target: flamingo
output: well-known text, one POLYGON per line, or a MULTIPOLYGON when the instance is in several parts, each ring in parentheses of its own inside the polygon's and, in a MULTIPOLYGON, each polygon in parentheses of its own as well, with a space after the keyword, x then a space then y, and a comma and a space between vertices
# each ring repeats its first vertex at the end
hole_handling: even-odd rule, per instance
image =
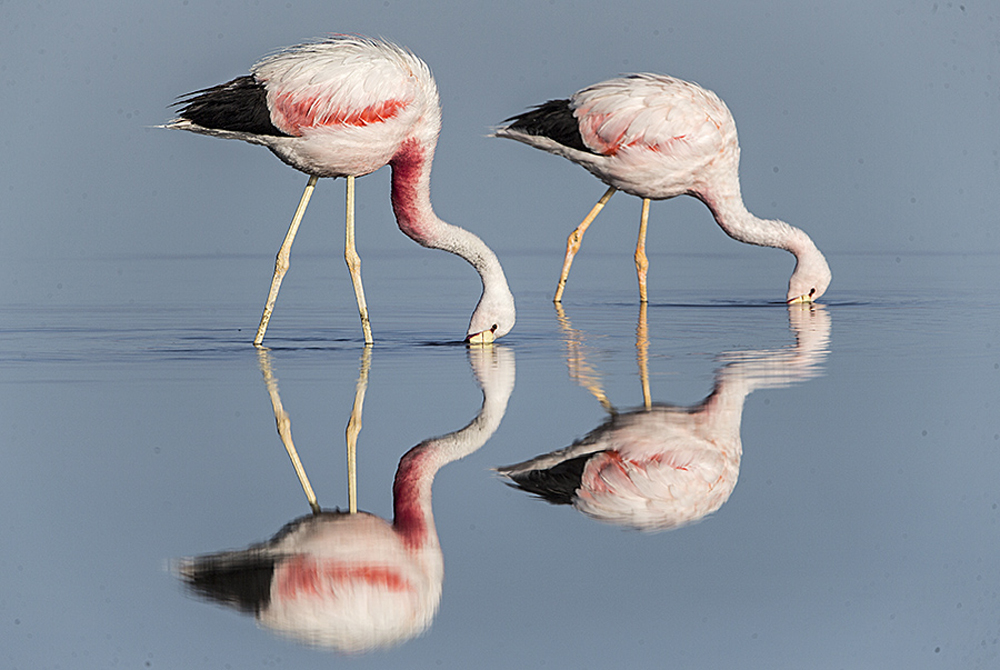
POLYGON ((829 351, 830 317, 822 305, 788 306, 789 324, 796 337, 796 346, 767 351, 743 351, 722 355, 726 363, 716 374, 714 389, 708 397, 690 408, 651 402, 648 388, 646 311, 641 307, 637 344, 645 406, 618 414, 610 404, 590 370, 583 362, 578 333, 560 313, 574 360, 569 361, 583 384, 611 414, 603 423, 570 446, 497 470, 512 485, 554 504, 567 504, 598 521, 649 532, 669 530, 693 523, 718 510, 729 499, 737 482, 743 450, 740 431, 744 402, 749 393, 762 388, 781 388, 818 376, 829 351))
POLYGON ((437 88, 428 66, 414 54, 389 42, 357 36, 336 35, 325 40, 288 47, 255 63, 249 75, 183 97, 178 117, 163 126, 228 139, 237 139, 265 146, 286 164, 309 175, 308 183, 278 253, 270 289, 254 344, 261 346, 280 285, 289 265, 290 249, 318 177, 347 177, 345 258, 352 278, 366 345, 373 343, 354 235, 354 179, 391 164, 391 202, 400 230, 421 245, 451 252, 470 262, 480 275, 484 290, 470 321, 466 339, 469 343, 488 343, 510 331, 515 321, 514 301, 501 266, 494 252, 475 234, 441 220, 432 209, 429 192, 431 165, 442 119, 437 88))
MULTIPOLYGON (((477 416, 461 430, 423 441, 401 457, 392 487, 394 516, 391 522, 364 511, 321 510, 291 440, 290 418, 282 406, 266 350, 262 350, 261 364, 281 438, 291 458, 313 512, 288 523, 271 540, 240 549, 176 560, 172 568, 188 589, 196 595, 255 616, 260 625, 292 639, 346 653, 359 653, 397 645, 426 631, 432 623, 441 601, 444 572, 444 559, 432 508, 432 485, 439 469, 478 450, 491 438, 503 419, 516 377, 514 352, 500 346, 469 348, 468 357, 484 398, 477 416)), ((360 403, 367 380, 369 362, 364 358, 348 434, 348 444, 360 428, 360 403)), ((349 493, 355 510, 356 493, 349 493)))
POLYGON ((760 219, 750 213, 743 204, 738 174, 739 152, 736 127, 730 111, 717 95, 693 83, 663 75, 640 73, 604 81, 580 90, 568 99, 552 100, 506 120, 507 125, 494 130, 495 136, 513 139, 576 162, 608 185, 607 191, 569 237, 564 262, 554 301, 561 302, 570 267, 588 227, 617 189, 641 198, 643 202, 635 258, 641 302, 647 302, 645 241, 650 201, 690 194, 707 204, 719 226, 731 237, 741 242, 784 249, 794 254, 798 262, 788 284, 787 303, 812 302, 821 296, 830 284, 831 272, 823 255, 805 232, 781 221, 760 219))

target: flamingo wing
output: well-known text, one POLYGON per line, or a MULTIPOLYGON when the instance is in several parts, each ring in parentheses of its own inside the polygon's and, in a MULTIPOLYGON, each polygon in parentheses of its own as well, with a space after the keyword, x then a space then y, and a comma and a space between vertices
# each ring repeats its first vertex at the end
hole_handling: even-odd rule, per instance
POLYGON ((182 106, 179 116, 173 123, 181 124, 182 119, 210 131, 220 131, 278 137, 287 135, 272 123, 267 105, 265 87, 250 76, 242 76, 223 84, 193 92, 182 97, 175 105, 182 106))
POLYGON ((251 70, 256 80, 265 85, 272 123, 283 132, 295 136, 301 136, 314 128, 361 127, 384 122, 402 116, 419 95, 419 75, 430 76, 422 62, 394 45, 361 38, 344 36, 317 43, 295 46, 261 60, 251 70))
POLYGON ((598 153, 612 157, 622 151, 635 148, 650 150, 680 158, 687 154, 701 153, 704 143, 717 144, 719 135, 717 131, 732 118, 729 111, 718 97, 696 85, 664 75, 635 74, 595 84, 576 93, 571 101, 584 142, 598 153))

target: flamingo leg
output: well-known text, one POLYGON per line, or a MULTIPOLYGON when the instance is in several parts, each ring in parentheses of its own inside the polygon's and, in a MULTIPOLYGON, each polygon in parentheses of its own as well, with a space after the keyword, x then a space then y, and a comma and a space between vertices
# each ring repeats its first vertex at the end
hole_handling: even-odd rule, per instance
POLYGON ((348 470, 348 488, 349 510, 351 514, 357 513, 357 439, 362 427, 362 416, 364 396, 367 388, 371 359, 371 347, 365 347, 362 357, 361 367, 356 386, 356 393, 351 415, 346 431, 348 470))
POLYGON ((644 407, 647 411, 652 408, 648 366, 648 351, 649 345, 647 316, 648 302, 641 302, 640 307, 639 318, 636 331, 636 344, 637 358, 643 395, 644 407))
POLYGON ((643 304, 647 303, 647 272, 649 263, 645 252, 647 228, 650 200, 644 197, 643 202, 638 239, 634 258, 636 267, 639 287, 640 301, 643 304))
POLYGON ((321 510, 315 494, 306 474, 292 439, 290 418, 287 412, 283 407, 278 389, 277 381, 272 372, 270 354, 264 347, 258 347, 258 360, 270 397, 280 439, 285 447, 313 513, 318 514, 321 510))
POLYGON ((354 187, 355 177, 348 175, 346 179, 346 225, 345 248, 345 260, 350 273, 355 293, 365 339, 366 346, 373 345, 373 340, 361 276, 361 260, 356 250, 355 238, 354 201, 354 187))
POLYGON ((605 193, 578 227, 568 237, 565 257, 560 278, 553 301, 560 304, 573 260, 581 245, 583 236, 587 229, 616 191, 616 187, 609 187, 605 193))
POLYGON ((318 179, 316 176, 310 176, 304 191, 285 237, 276 257, 274 272, 268 297, 254 341, 255 346, 261 346, 276 300, 282 280, 290 265, 290 250, 305 211, 318 179))

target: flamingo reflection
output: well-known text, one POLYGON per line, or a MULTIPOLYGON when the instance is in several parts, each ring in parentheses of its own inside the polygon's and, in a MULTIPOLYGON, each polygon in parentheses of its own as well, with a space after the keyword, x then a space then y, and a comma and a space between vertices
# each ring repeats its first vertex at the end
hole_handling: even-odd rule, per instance
MULTIPOLYGON (((391 522, 366 512, 321 511, 291 439, 291 423, 281 403, 267 351, 261 351, 261 365, 271 398, 280 437, 295 466, 313 513, 290 522, 268 541, 241 550, 216 553, 180 560, 176 571, 191 591, 202 597, 254 615, 262 626, 304 642, 351 654, 399 644, 426 631, 435 616, 442 595, 443 558, 431 506, 431 487, 438 469, 479 449, 498 428, 514 385, 515 371, 513 351, 495 347, 468 349, 470 363, 483 394, 483 404, 477 416, 464 428, 440 437, 429 439, 410 449, 400 460, 393 485, 394 518, 391 522)), ((361 404, 367 384, 368 358, 364 358, 348 433, 349 453, 360 430, 361 404)), ((356 501, 355 484, 349 484, 349 498, 356 501)))
POLYGON ((796 338, 796 345, 776 350, 732 352, 721 357, 725 364, 717 371, 714 390, 706 399, 688 408, 650 402, 646 306, 642 304, 637 332, 637 352, 645 406, 622 414, 615 411, 601 387, 596 373, 586 363, 581 332, 574 330, 562 311, 557 307, 566 342, 571 375, 598 399, 611 416, 601 425, 570 446, 518 464, 497 469, 513 485, 555 504, 569 504, 596 520, 646 531, 663 531, 696 522, 726 503, 736 485, 742 453, 740 426, 745 398, 756 389, 784 387, 819 375, 829 347, 830 316, 822 305, 788 307, 789 325, 796 338))

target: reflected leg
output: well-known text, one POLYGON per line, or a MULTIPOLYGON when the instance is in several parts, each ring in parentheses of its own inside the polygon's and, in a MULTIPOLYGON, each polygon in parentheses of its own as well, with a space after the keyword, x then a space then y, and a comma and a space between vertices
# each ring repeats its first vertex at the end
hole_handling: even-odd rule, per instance
POLYGON ((571 379, 590 392, 598 401, 605 410, 611 414, 617 414, 616 410, 610 402, 602 386, 599 373, 590 366, 586 359, 584 339, 584 334, 575 329, 566 315, 562 305, 558 301, 555 305, 560 328, 563 332, 567 355, 567 365, 571 379))
POLYGON ((356 393, 351 415, 346 431, 348 470, 348 487, 349 509, 350 514, 357 513, 357 460, 356 453, 358 436, 362 428, 362 415, 364 398, 367 387, 371 358, 371 347, 366 346, 363 352, 360 372, 356 387, 356 393))
POLYGON ((640 307, 639 318, 636 331, 636 350, 643 395, 644 407, 647 410, 651 409, 651 395, 649 378, 648 363, 649 358, 648 354, 649 344, 647 314, 648 306, 648 302, 641 302, 640 307))
POLYGON ((321 510, 316 497, 297 452, 292 438, 290 417, 284 409, 281 401, 277 383, 272 371, 270 355, 266 348, 258 347, 258 360, 270 398, 279 436, 293 465, 294 469, 311 508, 314 514, 318 514, 321 510))

